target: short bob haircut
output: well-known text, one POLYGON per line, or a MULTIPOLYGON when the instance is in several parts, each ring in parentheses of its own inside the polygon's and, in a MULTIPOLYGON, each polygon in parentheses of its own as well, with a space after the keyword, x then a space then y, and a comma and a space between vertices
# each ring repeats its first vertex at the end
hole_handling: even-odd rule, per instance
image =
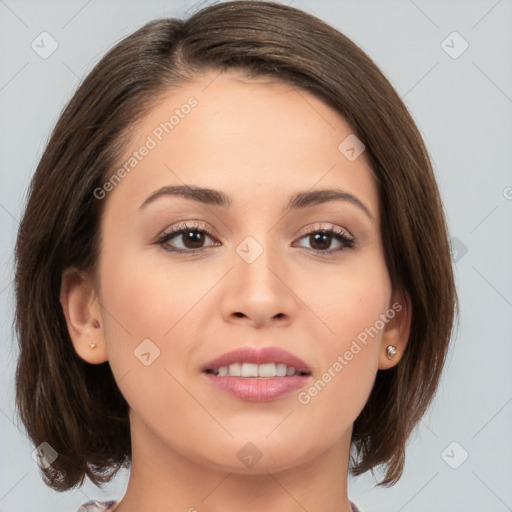
POLYGON ((16 327, 20 350, 16 374, 16 408, 35 446, 47 441, 58 453, 58 458, 42 472, 45 484, 61 492, 82 484, 86 475, 96 486, 109 481, 123 467, 129 467, 131 459, 129 408, 117 385, 108 362, 94 366, 81 359, 73 348, 59 300, 62 270, 73 265, 94 275, 100 252, 99 230, 104 203, 93 194, 113 173, 130 144, 133 127, 173 89, 182 88, 206 71, 235 71, 248 78, 264 77, 315 94, 344 117, 363 144, 378 186, 382 236, 386 262, 393 287, 404 292, 413 317, 408 345, 398 365, 386 371, 379 370, 370 397, 353 425, 350 472, 356 476, 381 465, 387 472, 379 485, 394 485, 402 475, 407 439, 433 399, 445 361, 458 305, 444 211, 429 157, 417 127, 395 90, 369 57, 343 34, 319 19, 300 10, 273 2, 240 0, 209 5, 184 20, 168 18, 153 20, 115 45, 85 78, 59 118, 32 180, 16 246, 16 327))

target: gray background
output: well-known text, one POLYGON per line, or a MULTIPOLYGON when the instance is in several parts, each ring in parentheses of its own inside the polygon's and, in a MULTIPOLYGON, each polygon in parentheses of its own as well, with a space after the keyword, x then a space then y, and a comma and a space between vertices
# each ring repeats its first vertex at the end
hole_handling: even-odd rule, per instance
MULTIPOLYGON (((350 481, 349 496, 366 512, 404 511, 473 512, 512 510, 512 339, 512 172, 512 4, 510 0, 470 1, 289 1, 285 2, 320 17, 348 35, 370 55, 394 85, 415 118, 431 154, 447 213, 461 305, 460 323, 436 400, 409 442, 405 472, 399 483, 391 489, 374 488, 375 480, 370 474, 350 481), (460 55, 466 40, 470 47, 460 55)), ((58 493, 43 485, 37 464, 31 458, 32 447, 14 415, 13 379, 17 350, 12 328, 13 302, 13 246, 27 186, 45 146, 49 132, 81 79, 113 44, 149 20, 161 16, 184 16, 195 9, 193 2, 153 0, 124 2, 76 1, 28 1, 0 0, 1 75, 0 80, 1 163, 0 216, 1 385, 0 410, 1 448, 0 511, 37 511, 73 512, 87 499, 121 498, 127 482, 127 471, 101 491, 89 483, 71 492, 58 493), (57 51, 43 59, 30 45, 45 30, 58 42, 57 51)))

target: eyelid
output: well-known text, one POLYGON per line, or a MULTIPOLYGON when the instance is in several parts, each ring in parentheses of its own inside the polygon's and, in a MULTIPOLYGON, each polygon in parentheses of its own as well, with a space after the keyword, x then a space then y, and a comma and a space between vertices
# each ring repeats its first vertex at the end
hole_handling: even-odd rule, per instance
POLYGON ((191 220, 185 220, 187 221, 182 221, 172 225, 173 226, 168 227, 157 235, 156 240, 158 240, 169 234, 177 233, 183 230, 191 230, 204 231, 208 236, 212 237, 219 238, 214 229, 210 227, 207 223, 203 221, 191 220))
POLYGON ((307 235, 314 231, 329 231, 331 230, 342 231, 348 238, 355 239, 355 238, 349 230, 344 227, 334 224, 327 222, 317 222, 312 225, 308 226, 302 230, 300 232, 297 236, 302 237, 307 235))

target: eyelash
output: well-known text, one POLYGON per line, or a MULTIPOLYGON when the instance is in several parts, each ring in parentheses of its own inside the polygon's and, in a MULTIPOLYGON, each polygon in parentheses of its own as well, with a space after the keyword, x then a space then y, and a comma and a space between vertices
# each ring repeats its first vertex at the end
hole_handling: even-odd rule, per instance
MULTIPOLYGON (((214 239, 213 235, 205 226, 201 226, 197 224, 191 224, 183 223, 165 232, 156 239, 155 244, 162 246, 164 250, 171 252, 192 255, 200 254, 206 248, 192 249, 186 250, 173 247, 166 247, 165 244, 171 239, 189 232, 194 232, 203 233, 212 239, 214 239)), ((356 239, 350 237, 340 228, 333 226, 330 228, 321 228, 313 230, 301 236, 300 239, 316 234, 331 235, 341 243, 342 247, 337 249, 325 250, 311 249, 311 251, 321 255, 332 255, 338 252, 356 247, 356 239)))

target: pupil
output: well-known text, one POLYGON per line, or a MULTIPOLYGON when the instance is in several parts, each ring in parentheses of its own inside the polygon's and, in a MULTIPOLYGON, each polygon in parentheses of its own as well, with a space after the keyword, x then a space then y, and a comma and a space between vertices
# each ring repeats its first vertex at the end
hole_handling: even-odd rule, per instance
POLYGON ((186 237, 185 237, 187 242, 191 242, 192 247, 188 247, 191 248, 200 248, 203 242, 204 242, 203 237, 203 235, 197 231, 190 231, 186 233, 186 237))
POLYGON ((322 233, 318 233, 314 235, 312 235, 314 242, 311 246, 315 249, 314 244, 320 242, 321 247, 316 247, 316 249, 320 250, 324 250, 329 248, 331 235, 326 234, 322 233), (324 242, 322 247, 322 241, 324 242))

